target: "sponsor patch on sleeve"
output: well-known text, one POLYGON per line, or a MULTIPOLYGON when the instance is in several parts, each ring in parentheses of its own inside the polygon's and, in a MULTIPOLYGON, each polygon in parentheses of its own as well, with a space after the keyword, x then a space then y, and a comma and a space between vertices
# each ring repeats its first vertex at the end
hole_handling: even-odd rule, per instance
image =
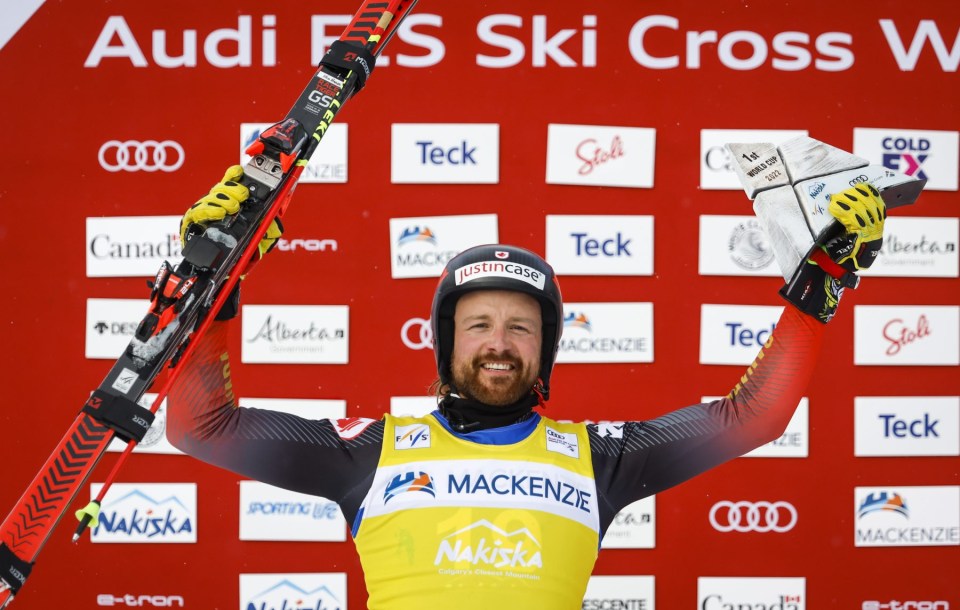
POLYGON ((331 420, 336 431, 342 440, 352 440, 361 434, 365 429, 378 420, 369 418, 355 417, 347 418, 335 420, 331 420))

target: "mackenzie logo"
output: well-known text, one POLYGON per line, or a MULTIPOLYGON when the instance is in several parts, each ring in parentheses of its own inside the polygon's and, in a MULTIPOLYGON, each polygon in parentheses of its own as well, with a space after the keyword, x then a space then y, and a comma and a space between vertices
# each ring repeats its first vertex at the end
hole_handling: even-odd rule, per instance
POLYGON ((397 475, 387 484, 384 494, 384 504, 388 503, 391 499, 405 492, 424 492, 435 498, 436 493, 433 481, 430 475, 424 472, 415 472, 411 471, 406 473, 397 475))
POLYGON ((571 311, 564 315, 564 328, 581 328, 592 332, 592 325, 585 313, 571 311))
POLYGON ((437 242, 436 236, 428 227, 412 226, 404 229, 399 238, 397 243, 400 246, 416 241, 425 242, 435 246, 437 242))
POLYGON ((883 493, 868 494, 861 503, 857 513, 858 519, 863 517, 868 514, 880 511, 890 511, 904 516, 905 518, 909 518, 909 512, 904 498, 897 493, 893 492, 892 493, 882 492, 883 493))

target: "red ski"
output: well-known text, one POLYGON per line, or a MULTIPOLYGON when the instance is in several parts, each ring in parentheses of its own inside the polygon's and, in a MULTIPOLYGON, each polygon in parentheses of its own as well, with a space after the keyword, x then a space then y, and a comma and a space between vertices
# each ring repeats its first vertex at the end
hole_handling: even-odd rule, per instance
POLYGON ((97 517, 97 508, 121 465, 149 428, 155 413, 186 360, 232 292, 241 275, 232 271, 246 268, 272 220, 282 216, 302 172, 324 134, 344 104, 365 85, 379 55, 417 0, 366 1, 323 59, 321 65, 284 119, 264 132, 247 152, 253 156, 244 169, 243 182, 251 193, 239 213, 188 238, 184 248, 184 260, 174 268, 164 261, 152 285, 151 305, 128 346, 85 405, 57 447, 0 526, 0 610, 6 607, 22 588, 41 550, 115 436, 128 442, 95 501, 77 513, 81 522, 74 539, 97 517), (170 369, 150 410, 136 404, 166 366, 170 369))

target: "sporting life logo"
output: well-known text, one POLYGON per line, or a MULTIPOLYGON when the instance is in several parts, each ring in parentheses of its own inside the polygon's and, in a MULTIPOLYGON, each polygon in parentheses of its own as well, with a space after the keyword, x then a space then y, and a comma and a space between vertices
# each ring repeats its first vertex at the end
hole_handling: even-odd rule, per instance
MULTIPOLYGON (((113 485, 105 497, 103 502, 98 525, 91 530, 91 542, 102 543, 196 543, 197 536, 196 483, 170 484, 117 484, 113 485)), ((95 497, 102 488, 102 484, 92 484, 90 496, 95 497)))
POLYGON ((285 541, 346 541, 346 524, 337 504, 324 498, 290 491, 254 481, 240 481, 240 540, 285 541))
POLYGON ((954 191, 958 190, 958 160, 960 156, 960 133, 955 131, 913 130, 893 129, 854 128, 854 137, 853 154, 866 158, 871 162, 922 180, 928 180, 924 190, 939 190, 954 191))
MULTIPOLYGON (((300 183, 346 183, 348 179, 348 125, 340 122, 335 122, 328 127, 323 137, 323 145, 318 147, 301 174, 300 183)), ((263 132, 273 124, 267 123, 240 123, 240 164, 245 165, 251 158, 246 152, 249 146, 255 143, 263 132)))
POLYGON ((460 252, 473 246, 498 242, 497 216, 493 214, 408 218, 390 218, 391 275, 394 279, 430 277, 439 277, 447 263, 460 252))

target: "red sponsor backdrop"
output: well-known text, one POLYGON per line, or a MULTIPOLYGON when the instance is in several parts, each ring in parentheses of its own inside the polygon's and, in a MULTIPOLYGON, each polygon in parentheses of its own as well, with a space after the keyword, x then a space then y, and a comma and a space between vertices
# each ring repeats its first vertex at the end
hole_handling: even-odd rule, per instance
MULTIPOLYGON (((699 214, 748 214, 752 208, 742 192, 699 190, 700 129, 807 129, 812 136, 850 151, 854 127, 958 130, 959 7, 951 2, 596 2, 491 0, 479 3, 421 1, 417 13, 437 16, 414 28, 423 38, 394 39, 387 55, 423 56, 424 67, 379 66, 369 86, 339 117, 350 124, 348 184, 300 186, 285 219, 288 238, 336 238, 337 252, 278 252, 244 284, 246 304, 349 304, 352 335, 349 366, 241 365, 236 331, 234 377, 241 395, 346 399, 350 416, 380 416, 393 396, 423 394, 433 377, 432 353, 407 350, 398 331, 410 317, 428 317, 434 279, 391 280, 388 218, 497 212, 501 239, 544 252, 544 214, 646 214, 655 216, 655 273, 651 278, 562 277, 567 301, 654 301, 654 364, 559 365, 547 414, 558 419, 644 419, 730 390, 744 367, 698 364, 700 306, 704 303, 780 304, 776 278, 699 277, 696 269, 699 214), (547 123, 651 127, 657 130, 655 188, 629 189, 546 185, 544 180, 547 123), (391 185, 390 125, 394 122, 500 123, 500 180, 498 185, 391 185), (698 59, 686 42, 696 32, 754 31, 771 50, 760 66, 744 70, 723 64, 714 43, 703 44, 698 59), (515 15, 521 26, 496 28, 525 52, 510 68, 480 67, 476 57, 517 54, 478 35, 480 20, 495 14, 515 15), (939 56, 928 41, 907 70, 879 21, 890 19, 907 49, 923 19, 945 40, 939 56), (568 28, 576 31, 559 47, 577 66, 536 65, 534 15, 542 15, 548 37, 568 28), (676 68, 647 68, 630 52, 631 28, 651 14, 669 17, 643 39, 650 56, 678 58, 676 68), (783 31, 807 33, 809 61, 795 60, 791 71, 775 68, 773 39, 783 31), (829 43, 831 31, 847 33, 849 41, 829 43), (582 49, 596 36, 595 62, 582 49)), ((2 513, 12 506, 109 364, 83 358, 86 298, 146 298, 143 278, 86 279, 83 254, 85 217, 181 214, 237 159, 239 123, 281 119, 311 73, 311 15, 352 15, 353 0, 213 3, 46 1, 0 52, 5 144, 2 149, 0 240, 2 298, 2 513), (187 154, 177 172, 106 172, 96 158, 102 143, 112 140, 177 140, 187 154), (203 50, 204 38, 218 28, 237 28, 240 16, 250 16, 251 67, 212 67, 203 50), (153 49, 158 32, 166 32, 167 55, 181 55, 184 29, 198 32, 197 67, 160 68, 153 49), (90 61, 97 39, 110 23, 118 30, 111 42, 127 55, 90 61), (145 66, 134 66, 133 44, 143 52, 145 66), (275 63, 268 59, 275 35, 275 63)), ((958 547, 854 548, 854 486, 958 484, 958 458, 853 458, 853 396, 958 394, 957 367, 854 367, 852 304, 957 304, 958 279, 872 278, 844 298, 840 313, 830 326, 810 398, 810 458, 737 460, 657 497, 657 548, 603 551, 595 574, 655 574, 658 608, 694 608, 697 576, 806 576, 808 608, 855 608, 865 599, 946 599, 957 605, 958 547), (718 500, 788 500, 800 511, 799 525, 784 534, 720 534, 709 525, 708 511, 718 500)), ((240 572, 347 571, 350 608, 363 607, 366 595, 352 543, 259 543, 238 541, 238 478, 186 457, 140 455, 122 470, 122 481, 198 482, 199 513, 197 545, 69 545, 71 525, 55 532, 16 608, 95 607, 98 593, 183 595, 191 608, 237 608, 240 572)), ((906 213, 916 216, 957 216, 957 192, 932 191, 906 213)), ((732 52, 745 59, 751 48, 741 43, 732 52)), ((92 480, 103 480, 111 453, 92 480)))

